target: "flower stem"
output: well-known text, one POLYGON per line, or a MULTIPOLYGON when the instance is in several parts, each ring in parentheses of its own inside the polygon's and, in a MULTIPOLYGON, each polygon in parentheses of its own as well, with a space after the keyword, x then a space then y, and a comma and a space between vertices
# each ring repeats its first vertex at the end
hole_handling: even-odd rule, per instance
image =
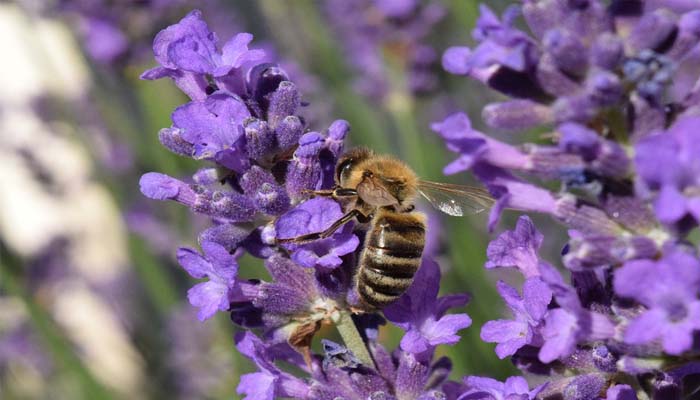
POLYGON ((336 322, 336 327, 342 338, 347 348, 352 351, 359 360, 368 367, 375 368, 375 364, 361 335, 352 319, 351 313, 347 310, 341 310, 339 319, 336 322))

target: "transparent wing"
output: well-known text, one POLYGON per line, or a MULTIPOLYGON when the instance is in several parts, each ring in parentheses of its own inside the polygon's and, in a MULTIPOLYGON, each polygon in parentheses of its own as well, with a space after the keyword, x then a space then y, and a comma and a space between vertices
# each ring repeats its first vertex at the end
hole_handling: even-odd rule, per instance
POLYGON ((433 206, 439 210, 449 215, 456 216, 462 216, 467 213, 476 214, 488 209, 495 201, 486 190, 475 187, 427 181, 420 181, 418 188, 420 194, 433 206))

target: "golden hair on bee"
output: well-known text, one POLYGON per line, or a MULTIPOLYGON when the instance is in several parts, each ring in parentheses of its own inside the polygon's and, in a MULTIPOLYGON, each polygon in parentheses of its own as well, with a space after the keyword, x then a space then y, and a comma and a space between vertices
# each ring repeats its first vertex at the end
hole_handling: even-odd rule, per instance
POLYGON ((419 180, 414 171, 402 161, 390 155, 375 155, 373 151, 363 147, 359 147, 351 150, 338 161, 336 172, 336 181, 339 187, 356 189, 360 198, 369 205, 377 207, 393 206, 398 210, 404 210, 412 207, 418 193, 417 189, 419 180))

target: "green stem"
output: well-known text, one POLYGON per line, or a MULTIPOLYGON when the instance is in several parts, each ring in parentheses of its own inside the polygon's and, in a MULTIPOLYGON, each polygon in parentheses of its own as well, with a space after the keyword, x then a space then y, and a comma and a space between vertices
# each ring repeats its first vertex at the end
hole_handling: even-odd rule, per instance
POLYGON ((346 310, 341 310, 339 319, 335 321, 336 327, 342 338, 347 348, 352 351, 359 360, 364 364, 372 368, 376 368, 374 362, 366 346, 364 341, 353 320, 350 312, 346 310))

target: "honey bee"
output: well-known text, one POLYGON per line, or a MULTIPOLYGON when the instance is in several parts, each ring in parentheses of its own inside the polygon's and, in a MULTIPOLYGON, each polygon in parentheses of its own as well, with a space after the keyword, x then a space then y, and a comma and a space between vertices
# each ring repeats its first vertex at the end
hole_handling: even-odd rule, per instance
POLYGON ((355 218, 359 223, 368 225, 363 247, 360 254, 355 285, 364 308, 380 309, 397 300, 409 287, 420 265, 426 236, 426 215, 415 210, 415 200, 420 194, 432 205, 448 215, 461 216, 467 212, 478 213, 493 205, 493 199, 487 192, 479 188, 420 180, 415 172, 403 162, 391 156, 376 154, 367 148, 359 147, 351 150, 338 160, 335 170, 335 189, 314 191, 314 195, 332 197, 344 206, 346 213, 324 231, 286 239, 278 239, 279 242, 304 243, 328 237, 344 224, 355 218))

